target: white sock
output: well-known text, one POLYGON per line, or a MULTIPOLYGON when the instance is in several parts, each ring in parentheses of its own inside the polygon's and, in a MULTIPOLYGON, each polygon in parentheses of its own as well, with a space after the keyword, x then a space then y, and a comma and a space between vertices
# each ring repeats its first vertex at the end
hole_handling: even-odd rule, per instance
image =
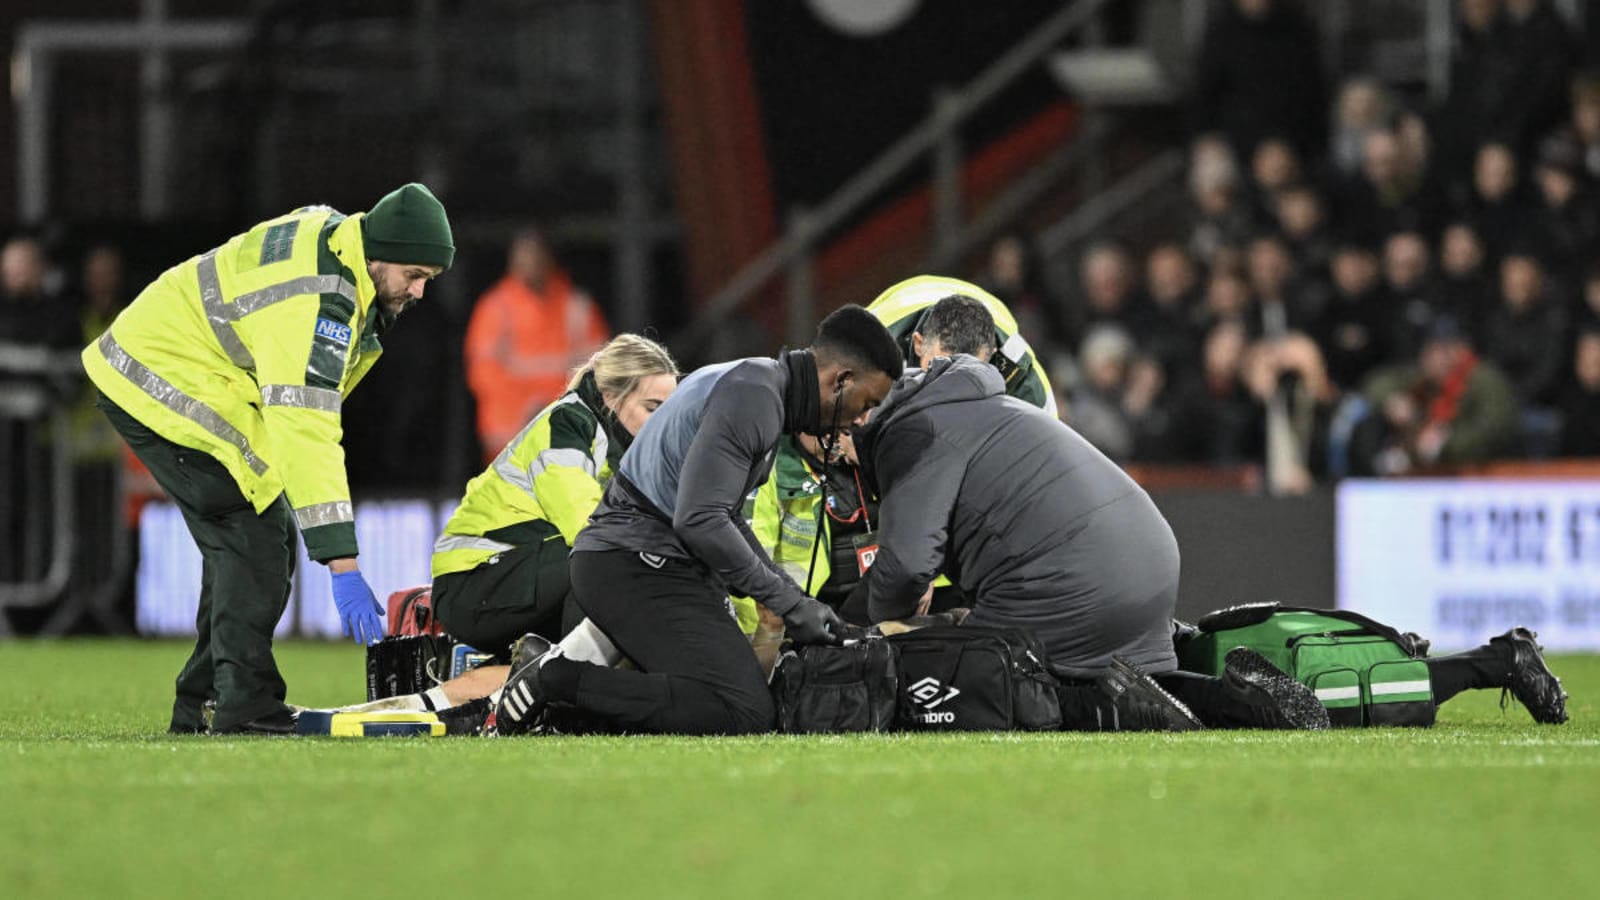
POLYGON ((491 707, 497 708, 500 702, 504 690, 503 686, 495 689, 489 694, 488 699, 491 707))
POLYGON ((435 711, 446 709, 454 705, 449 699, 441 686, 437 686, 418 695, 426 710, 435 711))
POLYGON ((562 657, 576 661, 592 663, 612 668, 622 661, 624 657, 613 642, 596 626, 587 617, 567 635, 557 646, 562 657))

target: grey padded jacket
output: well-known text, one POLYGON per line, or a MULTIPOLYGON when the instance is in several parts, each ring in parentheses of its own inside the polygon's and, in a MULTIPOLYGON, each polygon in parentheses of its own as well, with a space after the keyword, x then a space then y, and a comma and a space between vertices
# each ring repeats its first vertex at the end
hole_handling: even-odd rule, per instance
POLYGON ((908 616, 928 584, 942 571, 959 584, 972 604, 971 624, 1024 628, 1043 641, 1056 668, 1083 675, 1107 666, 1115 654, 1155 673, 1177 668, 1169 629, 1178 590, 1179 551, 1171 528, 1143 489, 1071 428, 1038 408, 1004 394, 1004 383, 994 368, 968 356, 958 356, 902 378, 866 427, 857 430, 856 449, 881 498, 879 552, 866 580, 870 615, 875 621, 908 616))

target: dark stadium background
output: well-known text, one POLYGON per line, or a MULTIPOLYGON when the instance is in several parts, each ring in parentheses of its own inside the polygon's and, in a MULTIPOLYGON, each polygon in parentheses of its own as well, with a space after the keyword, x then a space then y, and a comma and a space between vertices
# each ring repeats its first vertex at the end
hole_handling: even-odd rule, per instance
MULTIPOLYGON (((18 53, 22 36, 59 23, 131 31, 146 14, 157 31, 204 20, 233 22, 240 40, 171 51, 157 76, 135 50, 101 51, 77 44, 53 52, 44 186, 26 184, 23 116, 31 85, 14 57, 7 114, 0 118, 0 230, 41 240, 64 308, 78 297, 77 265, 89 247, 111 243, 126 258, 126 298, 162 269, 263 218, 309 202, 361 210, 394 185, 417 178, 432 183, 451 211, 461 252, 457 266, 386 342, 387 356, 346 409, 347 447, 357 499, 453 498, 481 460, 461 367, 461 338, 475 298, 502 273, 505 240, 516 226, 539 223, 563 264, 603 307, 614 329, 652 329, 690 363, 772 351, 795 335, 792 308, 818 315, 843 302, 865 302, 893 281, 929 269, 985 281, 992 247, 1007 235, 1021 238, 1032 273, 1014 296, 1040 330, 1030 338, 1071 374, 1090 318, 1083 277, 1089 249, 1115 239, 1137 260, 1161 241, 1191 241, 1191 142, 1222 123, 1208 120, 1199 65, 1233 3, 1150 0, 1101 3, 979 105, 952 133, 961 232, 943 232, 935 147, 866 190, 805 247, 801 304, 789 259, 726 315, 708 314, 742 266, 770 251, 802 211, 814 211, 934 112, 940 94, 953 97, 1075 6, 1032 0, 982 5, 906 0, 882 31, 853 34, 804 0, 611 0, 346 2, 13 0, 0 9, 0 41, 18 53), (1159 74, 1155 82, 1094 76, 1107 50, 1159 74), (147 150, 150 105, 167 110, 164 151, 147 150), (161 152, 158 198, 142 187, 151 152, 161 152)), ((1312 451, 1310 485, 1277 480, 1258 430, 1242 449, 1133 451, 1124 458, 1170 516, 1185 551, 1184 611, 1267 597, 1326 607, 1337 601, 1339 475, 1312 451)), ((1414 112, 1431 127, 1436 162, 1463 153, 1458 112, 1482 50, 1462 26, 1464 3, 1379 0, 1333 4, 1280 1, 1312 35, 1297 68, 1318 84, 1318 104, 1303 117, 1320 134, 1299 140, 1303 176, 1335 210, 1345 182, 1329 173, 1336 97, 1352 77, 1371 75, 1389 98, 1391 121, 1414 112)), ((1473 134, 1510 142, 1529 191, 1545 140, 1572 117, 1572 90, 1593 64, 1600 2, 1539 0, 1538 14, 1557 24, 1555 85, 1546 99, 1551 118, 1518 134, 1473 134)), ((1599 470, 1541 432, 1472 467, 1411 472, 1430 476, 1559 477, 1588 490, 1599 470)), ((89 630, 132 618, 132 581, 121 581, 113 616, 55 620, 63 628, 89 630)), ((38 576, 18 535, 27 527, 8 523, 7 580, 38 576)), ((50 625, 59 605, 10 611, 11 626, 26 631, 50 625)), ((1553 353, 1566 358, 1584 323, 1574 286, 1570 321, 1553 353)), ((1562 496, 1530 496, 1523 506, 1549 503, 1553 547, 1562 496)), ((1519 50, 1490 48, 1500 72, 1517 72, 1519 50)), ((1582 570, 1530 574, 1527 594, 1582 570)), ((1569 622, 1590 649, 1600 649, 1600 626, 1569 622)), ((1589 173, 1581 173, 1581 205, 1599 217, 1589 173)), ((115 527, 117 503, 103 498, 96 527, 115 527)), ((1381 247, 1385 235, 1326 234, 1381 247)), ((1237 240, 1275 229, 1268 213, 1237 240)), ((1248 97, 1273 87, 1270 80, 1233 88, 1248 97)), ((15 454, 7 479, 28 479, 15 454)), ((1167 371, 1175 402, 1183 373, 1167 371)), ((1202 333, 1178 355, 1198 356, 1202 333)), ((1518 540, 1486 529, 1483 541, 1518 540)))

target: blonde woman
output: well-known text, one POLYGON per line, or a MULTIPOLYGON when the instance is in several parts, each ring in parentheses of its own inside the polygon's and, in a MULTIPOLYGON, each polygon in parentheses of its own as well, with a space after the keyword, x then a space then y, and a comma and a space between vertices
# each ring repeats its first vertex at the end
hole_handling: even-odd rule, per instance
POLYGON ((530 631, 555 640, 582 618, 569 601, 568 554, 578 531, 584 527, 622 455, 647 419, 675 389, 678 372, 670 353, 654 341, 629 333, 613 338, 574 373, 566 393, 538 414, 499 454, 485 471, 468 483, 465 496, 436 542, 432 559, 433 607, 449 634, 485 652, 504 653, 512 641, 530 631))

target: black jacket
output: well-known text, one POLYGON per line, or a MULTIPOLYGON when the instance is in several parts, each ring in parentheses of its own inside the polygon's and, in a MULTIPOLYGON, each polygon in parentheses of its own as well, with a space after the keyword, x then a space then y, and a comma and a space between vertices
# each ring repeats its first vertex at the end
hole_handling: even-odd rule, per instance
POLYGON ((1042 641, 1056 666, 1070 670, 1098 670, 1118 655, 1157 673, 1176 668, 1169 631, 1178 585, 1178 547, 1169 526, 1144 491, 1118 467, 1058 419, 1004 394, 1004 385, 993 368, 963 355, 900 380, 870 424, 856 433, 857 452, 880 497, 880 550, 866 580, 870 615, 875 621, 908 616, 929 583, 943 570, 974 600, 970 624, 1026 628, 1042 641))
POLYGON ((1569 346, 1567 319, 1556 298, 1547 294, 1526 310, 1515 311, 1503 302, 1489 313, 1484 331, 1485 337, 1483 355, 1500 367, 1512 381, 1519 402, 1525 405, 1550 403, 1554 401, 1567 365, 1569 346))

